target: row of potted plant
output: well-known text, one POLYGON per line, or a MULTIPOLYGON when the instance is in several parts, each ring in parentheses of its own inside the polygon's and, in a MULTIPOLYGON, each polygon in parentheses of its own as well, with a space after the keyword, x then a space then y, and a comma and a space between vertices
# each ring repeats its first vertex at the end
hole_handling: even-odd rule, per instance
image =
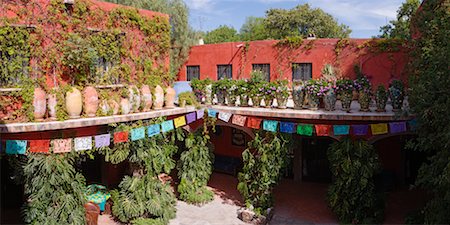
POLYGON ((75 87, 69 87, 65 90, 64 95, 60 96, 55 94, 55 90, 46 92, 45 90, 39 87, 34 89, 33 108, 34 106, 34 117, 35 121, 43 121, 46 116, 50 120, 57 120, 57 110, 64 110, 70 119, 80 118, 82 113, 88 117, 102 116, 134 113, 141 112, 146 112, 152 109, 162 109, 164 105, 167 108, 174 108, 174 102, 176 94, 174 89, 169 86, 164 90, 161 86, 157 85, 153 90, 147 85, 142 85, 139 89, 136 85, 132 85, 125 87, 108 89, 106 90, 98 90, 91 86, 86 87, 81 91, 75 87), (58 97, 63 98, 63 105, 58 105, 58 97))
MULTIPOLYGON (((292 95, 295 109, 306 109, 317 110, 321 104, 322 100, 325 110, 331 111, 335 110, 336 100, 340 99, 343 111, 350 111, 351 104, 356 94, 360 107, 360 111, 367 112, 373 98, 375 100, 378 112, 384 112, 388 98, 390 98, 392 103, 393 111, 399 111, 403 105, 404 91, 404 86, 401 80, 394 80, 390 83, 388 91, 383 85, 379 85, 375 91, 372 90, 372 86, 368 78, 363 75, 354 80, 348 79, 340 79, 328 80, 322 79, 318 80, 298 81, 294 82, 292 89, 292 95)), ((195 80, 190 83, 199 102, 211 104, 214 94, 217 99, 217 104, 235 106, 239 96, 239 106, 247 106, 251 98, 254 107, 259 107, 262 100, 266 107, 271 107, 275 98, 277 102, 278 108, 286 108, 286 104, 289 97, 290 91, 287 80, 279 80, 270 82, 264 81, 260 72, 253 71, 249 80, 239 80, 223 79, 214 82, 208 79, 204 80, 195 80)))

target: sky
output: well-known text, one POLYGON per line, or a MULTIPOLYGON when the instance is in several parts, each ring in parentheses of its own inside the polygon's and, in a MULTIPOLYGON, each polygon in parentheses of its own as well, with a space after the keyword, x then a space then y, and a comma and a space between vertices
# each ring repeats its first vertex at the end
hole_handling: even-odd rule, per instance
POLYGON ((299 4, 309 3, 314 8, 319 7, 336 18, 338 22, 348 25, 352 31, 349 37, 356 38, 369 38, 379 34, 379 27, 396 18, 396 12, 404 0, 185 0, 190 10, 190 24, 195 30, 209 31, 214 29, 221 25, 226 25, 234 27, 238 31, 248 16, 264 17, 266 10, 273 8, 279 8, 290 9, 299 4))

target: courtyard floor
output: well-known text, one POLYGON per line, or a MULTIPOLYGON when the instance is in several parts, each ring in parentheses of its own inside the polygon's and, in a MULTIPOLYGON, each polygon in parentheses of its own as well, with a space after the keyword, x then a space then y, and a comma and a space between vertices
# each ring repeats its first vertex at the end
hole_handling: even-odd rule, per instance
MULTIPOLYGON (((328 207, 326 200, 326 193, 328 184, 315 183, 309 182, 296 182, 292 180, 282 180, 275 190, 275 211, 274 216, 270 224, 275 225, 325 224, 338 224, 337 219, 328 207)), ((214 201, 200 207, 187 204, 181 201, 177 202, 177 213, 176 218, 170 221, 170 225, 246 225, 242 221, 237 218, 237 210, 242 206, 243 202, 239 193, 236 189, 237 183, 237 179, 229 175, 214 172, 208 185, 216 194, 214 201)), ((423 193, 419 191, 398 190, 389 193, 386 197, 387 201, 384 224, 403 224, 406 213, 421 206, 425 200, 423 193)), ((108 216, 104 215, 99 218, 99 224, 111 225, 118 224, 111 220, 108 216)))

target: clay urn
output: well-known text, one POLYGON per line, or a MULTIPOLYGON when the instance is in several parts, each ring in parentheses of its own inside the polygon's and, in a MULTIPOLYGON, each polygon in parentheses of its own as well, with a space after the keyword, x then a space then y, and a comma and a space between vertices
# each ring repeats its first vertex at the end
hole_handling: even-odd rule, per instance
POLYGON ((102 115, 108 115, 109 112, 111 108, 108 103, 107 100, 104 99, 104 101, 103 99, 99 105, 100 109, 102 113, 102 115))
POLYGON ((56 94, 48 94, 47 97, 47 101, 48 113, 51 121, 52 120, 56 120, 56 113, 57 101, 56 94))
POLYGON ((140 104, 141 98, 140 100, 140 96, 139 89, 135 86, 133 85, 128 88, 129 96, 129 100, 131 108, 130 111, 133 112, 139 112, 140 104))
POLYGON ((129 114, 131 110, 131 105, 128 99, 126 98, 121 98, 120 104, 120 108, 121 112, 122 115, 129 114))
POLYGON ((85 115, 86 113, 88 117, 95 117, 98 107, 99 103, 99 99, 98 94, 95 88, 90 86, 89 86, 84 89, 83 94, 84 109, 85 115))
POLYGON ((112 114, 115 115, 119 114, 120 108, 119 102, 118 104, 117 101, 111 99, 111 100, 108 101, 108 104, 109 106, 112 110, 112 114))
POLYGON ((176 93, 175 89, 171 88, 173 87, 168 86, 166 89, 165 100, 165 107, 168 108, 175 108, 174 101, 175 101, 176 93))
POLYGON ((150 89, 148 85, 143 85, 141 88, 141 96, 143 104, 143 111, 146 112, 151 110, 152 104, 152 95, 150 89))
POLYGON ((69 116, 69 118, 73 119, 80 118, 80 115, 82 111, 82 104, 83 106, 82 99, 82 95, 80 91, 76 88, 72 87, 72 89, 66 93, 66 109, 69 116))
POLYGON ((44 116, 45 116, 47 104, 46 103, 46 95, 45 91, 41 88, 40 89, 39 87, 34 89, 34 97, 33 101, 34 113, 34 119, 37 121, 43 121, 44 116))
POLYGON ((156 109, 162 109, 162 108, 164 104, 164 90, 160 87, 162 86, 157 85, 155 89, 154 88, 154 93, 155 101, 153 103, 153 108, 156 109))

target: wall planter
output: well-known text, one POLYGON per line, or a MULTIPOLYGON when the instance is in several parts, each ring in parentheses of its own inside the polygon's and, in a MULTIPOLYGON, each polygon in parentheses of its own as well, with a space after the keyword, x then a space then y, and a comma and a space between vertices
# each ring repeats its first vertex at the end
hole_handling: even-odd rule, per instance
POLYGON ((168 108, 175 108, 174 101, 175 103, 176 94, 176 90, 169 86, 166 88, 165 101, 165 107, 168 108))
POLYGON ((56 120, 56 113, 57 101, 56 94, 49 94, 47 95, 47 99, 48 115, 50 120, 56 120))
POLYGON ((154 94, 155 100, 153 103, 153 108, 158 110, 163 108, 164 102, 164 90, 160 87, 162 86, 157 85, 154 90, 154 94))
POLYGON ((330 111, 334 111, 335 109, 336 100, 337 100, 336 94, 334 90, 333 89, 329 89, 328 91, 324 93, 323 99, 324 105, 325 110, 330 111))
POLYGON ((84 113, 89 117, 95 117, 96 115, 97 109, 98 111, 99 99, 98 94, 95 88, 88 86, 90 87, 86 87, 83 91, 83 100, 84 106, 83 104, 84 113))
POLYGON ((74 87, 72 87, 72 89, 66 93, 66 109, 70 119, 73 119, 80 118, 80 117, 82 110, 83 105, 81 92, 76 88, 74 87))
POLYGON ((141 92, 142 102, 143 108, 142 106, 142 111, 146 112, 151 110, 152 104, 152 95, 150 89, 148 85, 143 85, 140 90, 141 92))
POLYGON ((43 119, 45 115, 47 106, 46 95, 45 91, 41 88, 40 89, 39 87, 34 89, 34 95, 33 104, 34 110, 33 112, 35 121, 43 121, 43 119))

